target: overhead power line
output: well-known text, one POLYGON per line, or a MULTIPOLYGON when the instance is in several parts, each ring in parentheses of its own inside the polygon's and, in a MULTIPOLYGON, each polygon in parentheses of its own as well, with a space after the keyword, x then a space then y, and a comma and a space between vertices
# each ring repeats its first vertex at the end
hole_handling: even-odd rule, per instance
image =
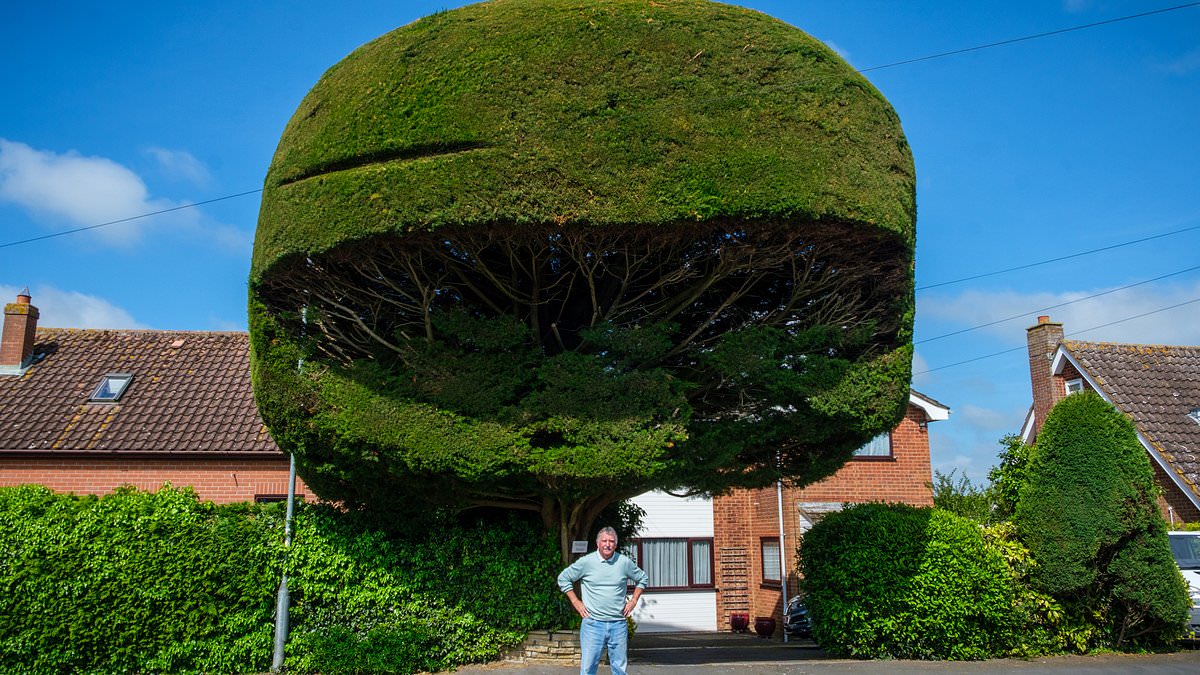
POLYGON ((986 44, 963 48, 894 62, 861 69, 857 72, 863 73, 926 61, 977 51, 1014 44, 1097 27, 1170 12, 1200 6, 1200 2, 1193 2, 1184 4, 1090 23, 1003 40, 986 44))
POLYGON ((48 234, 0 244, 0 248, 5 248, 68 235, 141 219, 172 212, 188 209, 262 192, 262 188, 256 189, 197 202, 190 203, 178 206, 92 225, 48 234))
POLYGON ((935 341, 1021 318, 1093 299, 1126 290, 1139 286, 1195 271, 1200 269, 1200 265, 1188 268, 1149 279, 1122 286, 1098 293, 1034 310, 1028 311, 943 334, 932 337, 914 341, 914 345, 935 341))
MULTIPOLYGON (((1133 320, 1149 316, 1180 307, 1200 302, 1200 297, 1185 301, 1139 314, 1123 318, 1069 333, 1065 337, 1070 337, 1133 320)), ((924 370, 912 373, 915 375, 921 375, 967 364, 1026 349, 1026 345, 1016 347, 924 370)))
POLYGON ((964 282, 1026 269, 1115 249, 1152 240, 1196 230, 1200 230, 1200 224, 1184 228, 1111 245, 1011 267, 947 281, 924 285, 916 288, 915 291, 920 291, 964 282))
MULTIPOLYGON (((903 60, 856 70, 862 73, 931 60, 1063 34, 1199 6, 1200 1, 1160 9, 1049 31, 903 60)), ((83 227, 0 244, 0 249, 91 230, 171 212, 195 207, 262 192, 261 188, 221 197, 83 227)), ((1021 269, 1067 258, 1060 258, 1023 266, 917 288, 921 290, 1021 269)), ((804 86, 809 83, 798 83, 789 86, 795 87, 804 86)), ((1086 251, 1077 255, 1087 255, 1086 251)))

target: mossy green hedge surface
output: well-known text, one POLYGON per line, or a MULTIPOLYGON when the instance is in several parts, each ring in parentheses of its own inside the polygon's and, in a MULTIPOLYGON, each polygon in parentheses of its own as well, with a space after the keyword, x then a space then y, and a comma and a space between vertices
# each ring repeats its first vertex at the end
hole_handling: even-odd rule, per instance
POLYGON ((443 670, 459 664, 491 660, 533 628, 564 626, 570 617, 552 581, 558 567, 555 546, 524 523, 512 520, 466 526, 433 518, 401 535, 366 516, 300 504, 293 547, 284 553, 282 506, 233 505, 220 507, 198 502, 191 492, 165 488, 153 494, 126 490, 101 498, 57 495, 41 487, 0 488, 0 673, 260 673, 269 670, 272 655, 276 590, 286 567, 293 596, 286 668, 291 673, 407 673, 443 670))
POLYGON ((451 225, 525 224, 662 225, 727 216, 757 220, 826 221, 893 233, 912 246, 915 211, 913 160, 895 113, 879 92, 830 49, 798 29, 754 11, 700 0, 498 0, 425 17, 362 46, 324 74, 288 123, 267 176, 251 277, 256 282, 284 257, 327 251, 345 242, 383 233, 405 233, 451 225))
POLYGON ((256 401, 275 441, 296 457, 299 474, 323 499, 393 511, 430 504, 536 511, 564 542, 584 536, 596 515, 612 503, 657 487, 715 491, 784 479, 805 485, 833 473, 858 447, 903 418, 910 380, 915 226, 914 167, 897 116, 878 91, 831 50, 800 30, 760 13, 704 0, 496 0, 432 15, 369 42, 332 67, 305 98, 284 131, 266 179, 250 278, 249 313, 256 401))

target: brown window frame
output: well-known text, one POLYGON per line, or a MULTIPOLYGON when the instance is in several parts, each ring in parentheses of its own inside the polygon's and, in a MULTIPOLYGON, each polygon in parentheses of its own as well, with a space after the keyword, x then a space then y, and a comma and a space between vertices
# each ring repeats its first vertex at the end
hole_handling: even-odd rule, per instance
POLYGON ((629 547, 634 548, 638 566, 644 569, 645 554, 642 545, 644 541, 686 541, 687 561, 687 570, 688 586, 659 586, 651 585, 647 586, 647 591, 674 591, 711 590, 715 588, 715 546, 713 537, 638 537, 629 540, 629 547), (695 542, 703 542, 708 544, 709 582, 705 584, 695 583, 695 564, 693 552, 695 542))

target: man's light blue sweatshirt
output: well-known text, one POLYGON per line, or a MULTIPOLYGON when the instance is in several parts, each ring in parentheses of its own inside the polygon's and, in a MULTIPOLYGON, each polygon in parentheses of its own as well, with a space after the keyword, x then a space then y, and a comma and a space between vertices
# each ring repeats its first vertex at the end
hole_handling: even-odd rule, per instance
POLYGON ((629 583, 644 589, 648 584, 648 575, 630 559, 617 550, 606 562, 597 551, 593 551, 577 560, 561 572, 557 579, 559 587, 564 593, 571 590, 575 581, 581 582, 582 602, 592 618, 603 621, 615 621, 624 620, 623 612, 629 583))

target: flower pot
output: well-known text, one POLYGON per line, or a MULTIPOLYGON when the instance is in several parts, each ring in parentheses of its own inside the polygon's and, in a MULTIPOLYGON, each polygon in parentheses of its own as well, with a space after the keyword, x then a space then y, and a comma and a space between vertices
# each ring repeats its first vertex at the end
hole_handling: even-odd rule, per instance
POLYGON ((733 632, 741 633, 746 632, 749 626, 749 615, 744 613, 732 613, 729 617, 730 626, 733 632))
POLYGON ((754 624, 754 630, 760 637, 767 638, 772 636, 776 627, 776 620, 772 617, 756 617, 754 624))

